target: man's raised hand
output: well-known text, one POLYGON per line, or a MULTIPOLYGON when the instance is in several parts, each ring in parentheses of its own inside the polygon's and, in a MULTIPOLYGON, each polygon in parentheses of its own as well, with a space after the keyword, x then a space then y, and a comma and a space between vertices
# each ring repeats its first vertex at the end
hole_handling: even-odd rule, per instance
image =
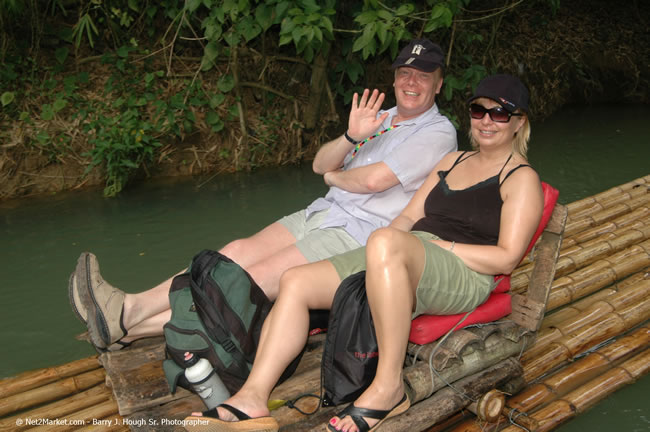
POLYGON ((385 93, 380 93, 376 88, 371 95, 369 90, 365 89, 359 102, 357 93, 353 93, 352 106, 349 118, 348 130, 347 132, 350 137, 356 141, 360 141, 366 138, 375 132, 381 124, 388 116, 388 112, 384 113, 379 117, 377 116, 385 97, 385 93))

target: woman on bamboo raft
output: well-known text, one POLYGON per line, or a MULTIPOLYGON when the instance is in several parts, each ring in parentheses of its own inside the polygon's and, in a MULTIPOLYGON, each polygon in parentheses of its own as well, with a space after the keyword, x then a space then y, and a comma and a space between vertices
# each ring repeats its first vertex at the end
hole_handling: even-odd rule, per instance
POLYGON ((412 317, 422 314, 454 314, 471 310, 486 300, 494 286, 494 275, 511 273, 521 259, 540 221, 543 205, 541 182, 536 172, 527 164, 526 153, 530 130, 528 119, 528 90, 517 78, 507 75, 493 75, 481 81, 469 102, 471 121, 470 137, 475 151, 450 153, 442 159, 402 212, 388 227, 379 229, 371 235, 366 246, 325 260, 287 270, 281 278, 280 293, 264 325, 255 361, 248 379, 242 388, 215 411, 207 412, 201 417, 217 430, 278 430, 278 425, 267 409, 268 397, 285 368, 301 351, 306 341, 309 323, 309 309, 330 309, 337 286, 345 277, 366 268, 367 295, 375 326, 379 350, 378 366, 373 382, 358 399, 329 421, 327 428, 332 431, 374 431, 383 420, 406 411, 411 404, 403 388, 402 371, 412 317))

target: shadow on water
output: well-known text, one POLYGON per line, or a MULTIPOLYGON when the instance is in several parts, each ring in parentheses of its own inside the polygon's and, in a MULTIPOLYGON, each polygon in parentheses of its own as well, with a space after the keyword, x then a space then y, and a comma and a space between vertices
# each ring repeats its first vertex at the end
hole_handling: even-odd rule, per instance
MULTIPOLYGON (((155 285, 187 265, 194 254, 204 248, 218 248, 231 239, 249 235, 282 216, 303 207, 326 191, 321 178, 311 172, 309 164, 299 167, 284 167, 215 177, 198 188, 201 180, 161 180, 133 187, 114 199, 103 199, 98 189, 34 199, 0 202, 0 344, 3 348, 0 377, 11 376, 22 371, 65 363, 95 353, 88 344, 75 339, 84 329, 71 312, 67 297, 68 278, 81 251, 91 251, 99 257, 103 274, 108 281, 128 292, 137 292, 155 285)), ((560 202, 568 203, 640 177, 650 173, 650 135, 647 131, 647 121, 650 117, 650 106, 607 106, 569 107, 543 123, 534 124, 529 158, 544 180, 561 190, 560 202)), ((608 407, 618 422, 633 421, 620 430, 648 430, 649 410, 646 403, 633 412, 608 407)), ((630 400, 645 401, 650 380, 646 377, 636 384, 618 393, 631 395, 630 400)), ((572 426, 584 421, 582 417, 561 428, 562 432, 578 431, 572 426)), ((588 418, 597 422, 601 413, 598 406, 588 418)))

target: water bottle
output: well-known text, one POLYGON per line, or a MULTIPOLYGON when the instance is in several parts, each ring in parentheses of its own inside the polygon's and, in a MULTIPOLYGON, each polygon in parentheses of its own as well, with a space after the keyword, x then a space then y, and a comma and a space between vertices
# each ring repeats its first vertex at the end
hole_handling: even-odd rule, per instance
POLYGON ((195 391, 202 399, 208 409, 216 407, 230 397, 228 390, 207 359, 199 357, 189 352, 184 352, 185 372, 185 376, 195 391))

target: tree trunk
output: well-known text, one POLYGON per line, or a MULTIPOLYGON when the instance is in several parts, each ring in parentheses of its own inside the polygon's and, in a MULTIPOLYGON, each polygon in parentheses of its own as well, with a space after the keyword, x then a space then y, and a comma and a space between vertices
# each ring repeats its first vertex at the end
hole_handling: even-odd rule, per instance
POLYGON ((319 53, 315 58, 311 76, 309 101, 304 111, 303 123, 308 131, 314 130, 320 117, 320 108, 326 91, 327 73, 327 65, 329 54, 329 43, 324 50, 325 54, 319 53))

